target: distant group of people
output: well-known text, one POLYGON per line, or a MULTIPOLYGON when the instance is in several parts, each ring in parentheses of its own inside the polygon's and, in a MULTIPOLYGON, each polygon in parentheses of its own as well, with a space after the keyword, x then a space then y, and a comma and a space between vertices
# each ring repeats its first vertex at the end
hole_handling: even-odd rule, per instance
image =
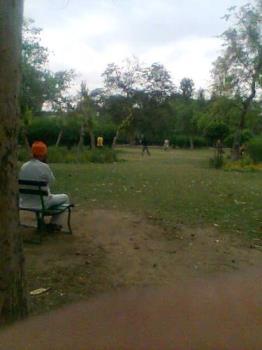
MULTIPOLYGON (((140 142, 142 146, 142 157, 146 152, 149 156, 151 155, 148 147, 148 142, 145 136, 142 136, 141 140, 140 141, 140 142)), ((164 151, 167 151, 169 149, 170 145, 170 141, 167 139, 165 139, 164 142, 163 147, 164 151)))

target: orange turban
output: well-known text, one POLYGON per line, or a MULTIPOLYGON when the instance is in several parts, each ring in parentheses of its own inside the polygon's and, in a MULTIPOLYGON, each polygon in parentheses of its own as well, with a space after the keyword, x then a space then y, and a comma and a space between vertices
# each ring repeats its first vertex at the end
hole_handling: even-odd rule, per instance
POLYGON ((47 155, 47 146, 44 142, 40 141, 35 141, 32 145, 32 153, 34 157, 40 157, 38 156, 42 157, 46 155, 47 155))

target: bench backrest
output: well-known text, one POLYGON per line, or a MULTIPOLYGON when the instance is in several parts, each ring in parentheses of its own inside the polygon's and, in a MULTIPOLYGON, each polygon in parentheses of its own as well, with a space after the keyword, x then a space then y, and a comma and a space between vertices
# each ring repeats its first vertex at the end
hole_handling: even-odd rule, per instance
POLYGON ((44 207, 44 202, 43 197, 48 196, 47 183, 46 181, 26 180, 19 179, 18 181, 19 185, 19 193, 22 194, 33 196, 37 196, 41 198, 40 199, 43 209, 44 207))

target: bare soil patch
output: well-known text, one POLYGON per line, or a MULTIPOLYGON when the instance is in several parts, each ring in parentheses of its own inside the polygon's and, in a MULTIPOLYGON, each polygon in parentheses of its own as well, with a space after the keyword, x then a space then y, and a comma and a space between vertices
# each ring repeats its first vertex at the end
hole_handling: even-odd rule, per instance
MULTIPOLYGON (((58 306, 67 303, 80 300, 96 294, 123 287, 173 284, 178 281, 195 277, 204 277, 224 273, 228 273, 262 264, 262 255, 259 245, 255 245, 239 237, 221 233, 217 227, 205 226, 196 228, 179 225, 171 231, 158 224, 153 217, 136 216, 132 213, 105 209, 87 210, 78 208, 73 214, 73 236, 60 233, 46 236, 41 245, 25 245, 27 264, 29 290, 42 287, 51 289, 46 293, 38 296, 30 296, 31 313, 38 313, 58 306)), ((24 234, 32 233, 32 230, 23 229, 24 234)), ((25 217, 27 221, 31 222, 31 218, 25 217)))

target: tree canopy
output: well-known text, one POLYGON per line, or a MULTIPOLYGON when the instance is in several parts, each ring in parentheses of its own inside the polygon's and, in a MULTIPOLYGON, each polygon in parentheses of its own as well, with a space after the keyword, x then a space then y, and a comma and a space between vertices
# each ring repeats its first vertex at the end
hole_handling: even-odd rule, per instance
POLYGON ((22 57, 22 76, 21 99, 21 109, 23 114, 28 109, 38 114, 42 109, 44 104, 48 104, 55 110, 60 110, 64 108, 68 101, 67 91, 71 83, 74 76, 73 70, 53 72, 47 68, 49 54, 48 49, 42 46, 40 38, 41 30, 40 28, 34 26, 34 22, 30 19, 25 19, 23 26, 22 57))

